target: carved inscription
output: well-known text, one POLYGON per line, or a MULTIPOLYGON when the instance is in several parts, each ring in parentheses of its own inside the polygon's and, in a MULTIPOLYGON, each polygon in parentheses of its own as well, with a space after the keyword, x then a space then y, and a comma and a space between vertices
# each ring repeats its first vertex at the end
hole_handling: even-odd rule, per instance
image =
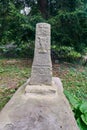
POLYGON ((47 48, 46 44, 47 42, 47 38, 42 37, 38 37, 38 42, 39 46, 38 44, 39 53, 47 53, 47 48))
POLYGON ((37 35, 41 36, 39 35, 45 36, 49 36, 50 34, 49 27, 47 27, 44 25, 38 25, 38 31, 37 35))
POLYGON ((46 25, 40 24, 42 25, 38 25, 37 35, 42 36, 49 36, 50 34, 50 32, 49 27, 44 26, 46 25))

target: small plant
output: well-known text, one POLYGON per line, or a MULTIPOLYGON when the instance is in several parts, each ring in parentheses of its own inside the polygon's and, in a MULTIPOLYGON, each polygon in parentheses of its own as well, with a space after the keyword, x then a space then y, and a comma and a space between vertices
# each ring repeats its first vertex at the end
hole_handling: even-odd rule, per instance
POLYGON ((64 91, 64 92, 70 103, 73 111, 74 113, 75 118, 80 129, 81 130, 87 130, 87 101, 83 100, 84 101, 78 100, 80 99, 75 96, 71 94, 67 91, 64 91))

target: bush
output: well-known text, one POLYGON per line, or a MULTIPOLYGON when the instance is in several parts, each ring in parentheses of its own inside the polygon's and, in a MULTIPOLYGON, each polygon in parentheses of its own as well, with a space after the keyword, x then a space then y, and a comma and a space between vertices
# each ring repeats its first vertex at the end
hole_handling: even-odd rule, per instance
POLYGON ((23 43, 18 46, 17 47, 15 51, 15 52, 17 55, 17 57, 28 58, 33 58, 34 52, 34 42, 33 41, 29 41, 29 43, 24 43, 23 45, 23 43))
POLYGON ((48 21, 52 26, 52 45, 61 46, 68 46, 73 47, 75 51, 82 53, 84 52, 85 47, 87 47, 87 37, 86 39, 87 35, 87 12, 86 12, 83 10, 75 10, 77 11, 69 12, 59 11, 56 16, 49 19, 48 21))
MULTIPOLYGON (((5 3, 1 2, 0 6, 1 8, 1 12, 0 17, 1 15, 0 24, 0 31, 1 29, 0 38, 0 44, 3 45, 13 42, 17 45, 17 50, 14 52, 21 53, 23 52, 25 54, 21 54, 21 56, 27 55, 27 46, 29 42, 30 41, 34 41, 35 39, 35 27, 38 22, 46 22, 51 24, 52 30, 51 40, 52 46, 60 47, 61 53, 65 53, 60 55, 62 58, 65 54, 65 58, 71 59, 68 57, 71 57, 74 61, 75 57, 79 57, 79 53, 83 53, 85 48, 86 46, 87 48, 87 11, 86 6, 84 9, 84 4, 81 3, 84 3, 80 0, 76 0, 70 1, 71 0, 65 1, 59 1, 59 2, 56 0, 51 2, 49 3, 51 4, 48 3, 49 8, 48 9, 49 15, 48 20, 44 19, 42 16, 37 4, 33 4, 32 1, 30 1, 31 5, 31 10, 30 14, 26 16, 27 15, 20 14, 20 10, 22 9, 24 5, 19 5, 20 2, 16 2, 16 3, 10 1, 5 3), (6 6, 6 8, 2 8, 5 6, 6 6), (4 6, 2 5, 5 4, 4 6), (69 46, 69 50, 68 48, 69 46), (25 52, 24 50, 25 48, 25 52)), ((32 49, 29 48, 29 52, 31 51, 32 53, 32 49)))
POLYGON ((0 47, 0 55, 4 57, 10 58, 13 57, 18 58, 22 57, 23 58, 33 58, 34 51, 34 47, 32 46, 34 46, 34 42, 30 41, 29 43, 24 43, 23 45, 23 43, 17 46, 17 45, 8 46, 10 45, 11 45, 11 44, 3 46, 0 47))
POLYGON ((75 51, 73 47, 67 46, 61 46, 59 47, 55 45, 53 45, 52 48, 52 59, 57 59, 71 61, 69 62, 73 61, 72 62, 79 60, 81 58, 81 54, 75 51))

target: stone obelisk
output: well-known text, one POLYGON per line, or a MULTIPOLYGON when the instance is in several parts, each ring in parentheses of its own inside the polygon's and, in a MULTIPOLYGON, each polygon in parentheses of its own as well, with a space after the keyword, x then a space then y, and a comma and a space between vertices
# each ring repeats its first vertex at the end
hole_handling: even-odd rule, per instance
POLYGON ((33 62, 31 75, 30 82, 31 85, 41 85, 39 84, 51 85, 52 83, 52 66, 50 54, 50 32, 51 34, 50 28, 50 24, 44 23, 38 23, 36 26, 36 32, 35 47, 34 58, 33 62))

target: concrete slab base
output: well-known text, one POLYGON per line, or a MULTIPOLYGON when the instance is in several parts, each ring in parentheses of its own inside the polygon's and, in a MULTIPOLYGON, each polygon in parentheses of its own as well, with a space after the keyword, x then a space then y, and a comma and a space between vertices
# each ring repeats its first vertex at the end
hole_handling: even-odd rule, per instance
POLYGON ((19 89, 14 95, 12 98, 3 109, 0 113, 0 130, 79 130, 75 120, 69 104, 66 98, 63 93, 63 89, 62 84, 59 78, 53 78, 53 81, 52 86, 40 85, 28 85, 28 83, 29 81, 21 87, 19 89))

